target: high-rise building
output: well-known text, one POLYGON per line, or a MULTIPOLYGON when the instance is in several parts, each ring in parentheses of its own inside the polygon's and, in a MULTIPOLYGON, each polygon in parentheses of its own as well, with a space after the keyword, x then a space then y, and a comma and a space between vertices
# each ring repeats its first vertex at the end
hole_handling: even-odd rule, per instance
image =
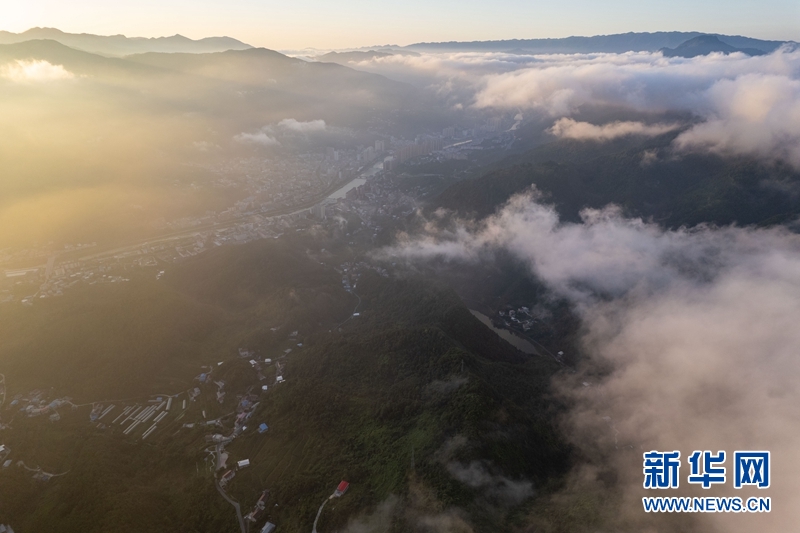
POLYGON ((311 209, 311 214, 316 218, 322 220, 326 219, 326 209, 325 205, 321 204, 315 204, 311 209))
POLYGON ((440 138, 435 138, 424 140, 419 136, 416 143, 403 146, 395 150, 395 159, 398 164, 402 163, 410 159, 427 155, 435 151, 442 150, 444 147, 444 140, 440 138))
POLYGON ((502 123, 502 119, 498 117, 497 117, 490 119, 487 123, 486 127, 487 131, 493 132, 498 131, 501 127, 502 123))

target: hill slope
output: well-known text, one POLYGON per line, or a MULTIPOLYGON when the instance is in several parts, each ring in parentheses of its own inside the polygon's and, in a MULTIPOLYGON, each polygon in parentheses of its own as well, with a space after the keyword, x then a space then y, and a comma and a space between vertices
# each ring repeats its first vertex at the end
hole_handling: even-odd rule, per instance
POLYGON ((110 289, 100 287, 29 308, 1 308, 0 363, 11 396, 36 388, 89 401, 124 405, 121 395, 173 394, 197 386, 202 392, 183 412, 175 406, 157 433, 143 442, 140 434, 125 435, 109 420, 106 427, 88 422, 89 405, 61 410, 61 421, 27 417, 10 408, 0 414, 13 427, 2 434, 15 459, 64 475, 45 482, 33 480, 29 471, 15 467, 0 477, 0 520, 24 531, 217 532, 238 530, 233 509, 215 492, 213 468, 208 469, 205 435, 229 430, 204 427, 204 421, 221 417, 226 427, 244 394, 259 392, 249 429, 225 448, 233 461, 248 458, 251 462, 225 489, 248 511, 265 488, 271 491, 266 517, 287 532, 309 531, 319 505, 342 478, 352 482, 348 495, 326 509, 319 526, 324 530, 341 529, 354 515, 387 501, 396 511, 392 532, 415 530, 422 515, 457 508, 477 532, 491 532, 509 520, 515 508, 554 482, 568 466, 568 448, 559 440, 552 421, 557 407, 548 399, 549 379, 557 367, 551 360, 525 357, 474 318, 452 293, 418 279, 389 279, 367 272, 358 283, 361 317, 343 322, 352 311, 356 296, 345 292, 335 271, 306 256, 307 240, 261 242, 211 251, 170 270, 160 283, 143 279, 110 289), (276 366, 265 365, 263 381, 236 349, 244 346, 257 354, 248 356, 280 361, 285 382, 275 385, 276 366), (228 394, 218 403, 216 384, 192 381, 205 363, 228 394), (464 476, 475 470, 485 479, 477 484, 464 476), (260 435, 254 428, 261 422, 269 423, 269 432, 260 435), (426 492, 424 506, 411 493, 426 492), (125 313, 110 312, 111 301, 125 313))
POLYGON ((760 49, 754 48, 737 48, 721 41, 718 36, 712 35, 701 35, 683 42, 674 49, 668 48, 663 48, 660 50, 665 57, 680 57, 691 58, 717 52, 728 54, 738 52, 744 53, 751 56, 764 55, 766 52, 760 49))
POLYGON ((35 40, 0 46, 0 115, 6 117, 0 145, 0 164, 5 172, 0 184, 0 202, 4 207, 28 200, 40 205, 4 211, 17 218, 3 223, 21 230, 0 235, 1 248, 43 239, 67 242, 104 242, 134 239, 153 232, 153 221, 195 216, 235 203, 238 191, 231 187, 221 192, 212 183, 216 179, 208 169, 239 158, 267 153, 282 157, 296 150, 324 150, 325 146, 372 144, 378 135, 416 132, 430 124, 440 124, 451 111, 435 105, 433 98, 415 87, 332 63, 309 63, 263 48, 199 54, 151 53, 112 58, 70 48, 54 40, 35 40), (289 118, 290 122, 325 121, 311 135, 286 127, 269 135, 284 138, 267 146, 246 139, 289 118), (68 224, 59 224, 48 212, 79 206, 68 224), (64 191, 76 195, 70 203, 56 197, 64 191), (149 210, 148 217, 132 211, 133 205, 149 210), (178 184, 196 183, 199 188, 174 187, 178 184))
POLYGON ((800 174, 787 165, 768 166, 748 158, 729 159, 713 155, 691 154, 677 158, 669 157, 669 147, 675 133, 648 140, 621 140, 604 144, 567 140, 552 142, 532 150, 521 156, 508 159, 479 178, 458 183, 443 192, 433 205, 480 217, 490 215, 511 196, 534 185, 546 195, 546 201, 554 203, 564 219, 577 221, 579 211, 586 207, 599 208, 611 203, 621 206, 628 215, 651 218, 670 228, 707 222, 719 224, 771 224, 785 222, 800 214, 800 198, 792 192, 800 186, 800 174))

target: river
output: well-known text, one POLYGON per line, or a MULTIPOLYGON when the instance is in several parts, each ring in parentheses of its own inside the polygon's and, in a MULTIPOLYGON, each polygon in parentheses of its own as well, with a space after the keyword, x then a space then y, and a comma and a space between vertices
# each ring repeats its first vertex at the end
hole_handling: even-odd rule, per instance
POLYGON ((475 310, 470 310, 471 313, 483 323, 497 333, 502 338, 526 354, 537 354, 539 353, 533 344, 526 340, 514 334, 510 331, 506 329, 496 328, 492 323, 491 319, 485 315, 475 310))
POLYGON ((363 171, 360 175, 344 185, 329 195, 326 199, 335 200, 345 197, 347 192, 354 188, 355 188, 366 183, 367 179, 374 176, 379 172, 383 170, 383 159, 379 157, 379 160, 371 167, 367 170, 363 171))

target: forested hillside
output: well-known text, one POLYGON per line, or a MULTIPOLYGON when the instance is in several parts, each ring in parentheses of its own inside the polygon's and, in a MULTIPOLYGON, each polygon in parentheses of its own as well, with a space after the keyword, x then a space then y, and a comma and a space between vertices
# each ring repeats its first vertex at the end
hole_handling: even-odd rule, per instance
POLYGON ((675 134, 669 134, 653 139, 623 139, 608 143, 562 140, 549 143, 498 164, 495 169, 478 178, 456 184, 441 194, 435 206, 482 217, 492 213, 512 195, 535 185, 545 196, 545 201, 554 203, 563 217, 575 221, 581 208, 617 204, 628 215, 652 219, 667 227, 692 226, 702 222, 719 224, 766 225, 787 222, 800 212, 800 174, 787 164, 767 163, 743 157, 735 158, 704 154, 673 154, 669 148, 675 134))
POLYGON ((558 368, 552 360, 523 355, 477 321, 452 292, 419 278, 392 279, 367 271, 353 294, 345 292, 332 269, 307 255, 309 240, 295 239, 219 249, 175 267, 162 281, 139 279, 113 289, 93 288, 29 308, 3 308, 0 350, 7 365, 6 382, 11 396, 36 388, 71 398, 79 407, 61 410, 61 421, 4 412, 4 417, 15 430, 5 442, 25 465, 64 475, 40 482, 22 467, 0 476, 0 523, 12 521, 27 531, 237 531, 234 509, 215 492, 213 469, 208 469, 205 436, 218 431, 196 423, 227 416, 247 393, 258 397, 250 427, 226 448, 232 459, 252 461, 230 484, 227 491, 249 510, 264 489, 271 491, 267 515, 285 531, 309 531, 317 508, 342 478, 353 484, 346 497, 322 514, 325 531, 343 527, 359 511, 393 501, 392 531, 407 531, 420 517, 459 507, 481 531, 495 531, 496 524, 510 519, 518 507, 555 482, 568 466, 568 447, 558 438, 553 421, 559 407, 548 398, 549 378, 558 368), (197 386, 203 393, 177 418, 145 441, 121 433, 112 425, 89 424, 90 402, 108 403, 157 393, 172 394, 197 386), (278 362, 285 382, 275 384, 276 366, 267 366, 261 381, 239 349, 278 362), (214 398, 215 385, 194 380, 205 364, 228 393, 221 403, 214 398), (429 497, 425 505, 409 497, 409 491, 423 490, 429 497), (263 435, 254 430, 261 421, 270 425, 263 435), (466 472, 480 472, 482 481, 473 481, 466 472), (358 303, 359 317, 350 316, 358 303))

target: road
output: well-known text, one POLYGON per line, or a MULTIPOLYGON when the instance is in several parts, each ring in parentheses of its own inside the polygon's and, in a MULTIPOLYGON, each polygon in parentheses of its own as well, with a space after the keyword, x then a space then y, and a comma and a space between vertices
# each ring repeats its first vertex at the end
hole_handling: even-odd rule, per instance
POLYGON ((317 530, 317 524, 320 517, 322 511, 326 503, 335 497, 335 493, 331 495, 324 501, 323 502, 321 506, 320 506, 313 525, 312 533, 318 533, 317 530))
POLYGON ((33 472, 40 473, 47 476, 51 477, 57 477, 66 475, 69 471, 64 472, 59 474, 52 474, 44 471, 39 467, 33 468, 29 467, 22 461, 18 461, 18 466, 21 462, 21 466, 26 470, 33 472))
MULTIPOLYGON (((217 444, 215 447, 215 459, 216 457, 215 471, 219 471, 223 467, 222 462, 222 457, 221 457, 224 452, 224 446, 229 443, 233 439, 227 439, 222 442, 217 444)), ((226 462, 228 457, 226 453, 226 462)))
POLYGON ((94 260, 99 260, 120 254, 135 252, 143 247, 186 238, 202 231, 224 229, 248 220, 255 214, 268 218, 294 214, 308 209, 332 196, 355 180, 365 175, 369 177, 375 174, 379 163, 363 167, 348 181, 331 186, 327 190, 310 200, 294 206, 276 209, 269 212, 252 212, 244 214, 223 222, 213 222, 190 228, 172 231, 158 235, 146 240, 137 239, 126 244, 119 245, 86 255, 84 250, 72 250, 59 252, 49 256, 46 264, 38 265, 38 268, 44 268, 48 281, 57 261, 64 262, 76 261, 83 262, 94 260))
POLYGON ((336 327, 337 330, 342 326, 348 321, 353 318, 355 314, 360 306, 362 302, 362 301, 359 295, 354 292, 356 291, 351 291, 351 294, 355 295, 357 297, 358 301, 353 311, 348 318, 347 318, 339 324, 336 327))
POLYGON ((239 524, 242 533, 247 533, 247 528, 243 517, 241 511, 239 503, 234 500, 228 496, 219 484, 218 480, 215 480, 215 485, 217 489, 224 499, 234 506, 236 511, 239 524))
MULTIPOLYGON (((304 211, 323 201, 365 174, 372 170, 373 166, 369 166, 362 169, 352 178, 346 182, 333 185, 324 192, 310 200, 294 206, 278 209, 265 213, 249 213, 238 216, 231 220, 223 222, 210 223, 187 229, 179 230, 160 235, 149 240, 137 242, 73 259, 81 262, 115 255, 126 252, 137 250, 146 245, 152 245, 172 240, 178 240, 193 235, 198 232, 213 229, 221 229, 232 226, 249 219, 255 214, 268 218, 289 215, 304 211)), ((78 251, 71 251, 72 255, 78 251)))

